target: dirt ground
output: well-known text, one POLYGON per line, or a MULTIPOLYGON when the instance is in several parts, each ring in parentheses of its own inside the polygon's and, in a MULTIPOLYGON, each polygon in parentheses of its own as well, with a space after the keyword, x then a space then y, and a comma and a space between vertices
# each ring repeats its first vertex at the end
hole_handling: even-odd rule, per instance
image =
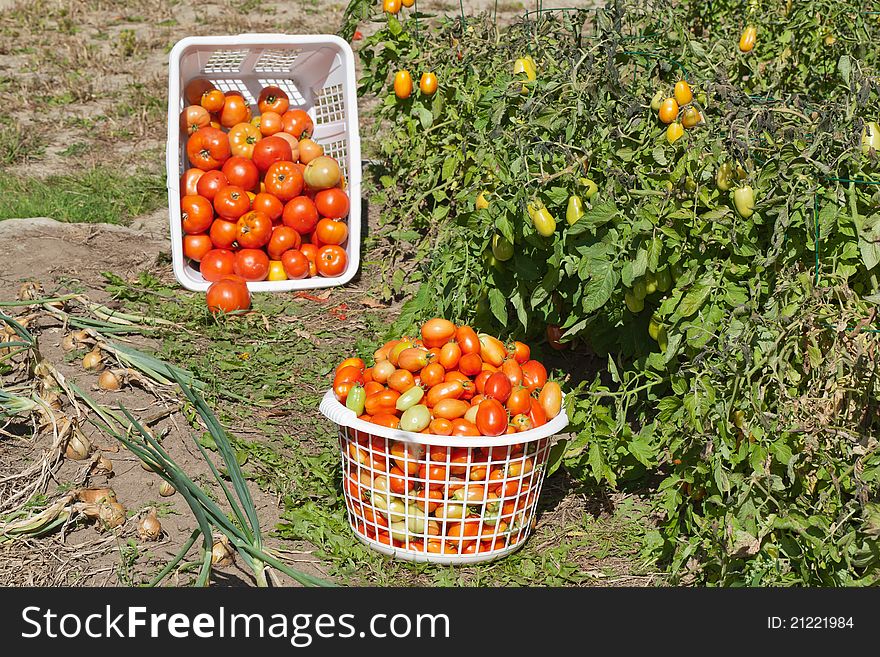
MULTIPOLYGON (((145 0, 135 5, 114 0, 65 0, 48 2, 46 10, 35 11, 32 3, 0 1, 0 100, 8 113, 0 122, 13 126, 32 150, 4 167, 7 174, 37 179, 87 168, 104 167, 164 175, 164 156, 167 50, 183 35, 255 32, 333 32, 340 22, 345 3, 329 1, 258 3, 249 0, 190 3, 165 0, 145 0), (51 37, 52 48, 42 47, 51 37)), ((87 461, 63 461, 42 491, 48 499, 75 486, 112 486, 130 515, 124 525, 113 532, 101 532, 94 526, 75 526, 44 538, 0 544, 0 585, 133 585, 155 572, 176 553, 195 525, 180 495, 164 498, 158 494, 159 478, 141 467, 137 458, 104 434, 88 431, 95 452, 87 461), (136 525, 144 511, 157 507, 165 534, 159 542, 147 543, 137 538, 136 525), (96 474, 92 465, 100 453, 113 463, 112 476, 96 474)), ((46 294, 77 292, 96 302, 113 305, 103 272, 131 281, 146 271, 164 285, 176 286, 170 267, 166 209, 160 208, 145 215, 130 217, 124 225, 65 223, 41 216, 0 221, 0 236, 12 264, 0 276, 0 300, 15 299, 24 281, 39 283, 46 294)), ((651 585, 658 579, 640 568, 635 557, 616 557, 613 546, 596 547, 612 529, 602 524, 617 507, 637 509, 637 523, 646 522, 637 498, 624 494, 590 496, 558 476, 548 482, 546 494, 554 501, 545 508, 532 543, 535 554, 549 553, 585 522, 596 531, 565 553, 593 584, 651 585)), ((133 412, 152 421, 149 428, 162 435, 171 455, 195 478, 210 474, 190 437, 191 427, 170 395, 157 394, 144 387, 128 386, 123 393, 103 392, 94 385, 98 375, 84 375, 79 363, 60 348, 65 328, 56 320, 41 317, 30 327, 38 332, 43 356, 102 401, 111 404, 123 401, 133 412)), ((7 426, 0 436, 0 482, 40 456, 46 445, 39 438, 7 426)), ((327 576, 327 564, 312 544, 273 537, 270 542, 288 562, 314 575, 327 576)), ((281 521, 284 507, 277 489, 251 485, 262 526, 271 529, 281 521)), ((330 292, 329 303, 360 307, 373 282, 376 269, 365 266, 355 284, 330 292)), ((217 570, 211 582, 229 586, 255 584, 250 573, 235 566, 217 570)), ((525 10, 520 3, 498 3, 500 20, 515 20, 525 10)), ((458 12, 458 3, 430 1, 419 5, 426 12, 458 12)), ((463 4, 466 12, 495 9, 493 0, 471 0, 463 4)), ((193 571, 182 571, 171 577, 171 584, 190 583, 193 571)), ((392 321, 396 307, 375 309, 386 323, 392 321)), ((137 347, 148 350, 159 345, 135 335, 137 347)), ((261 441, 258 428, 232 427, 261 441)), ((376 208, 370 208, 367 224, 376 224, 376 208)), ((568 0, 557 5, 595 4, 568 0)))

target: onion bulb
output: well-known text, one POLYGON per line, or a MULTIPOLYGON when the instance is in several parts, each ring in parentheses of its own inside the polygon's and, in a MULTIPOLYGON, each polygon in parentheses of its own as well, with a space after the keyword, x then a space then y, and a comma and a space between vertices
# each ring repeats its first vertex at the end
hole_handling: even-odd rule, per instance
POLYGON ((141 539, 149 541, 156 541, 162 536, 162 529, 161 524, 157 517, 155 509, 151 509, 139 522, 137 530, 141 539))
POLYGON ((94 467, 94 472, 97 474, 103 474, 107 476, 111 475, 113 471, 113 466, 111 461, 101 454, 96 461, 94 467))
POLYGON ((115 528, 125 523, 126 519, 126 509, 122 504, 116 501, 109 502, 105 501, 99 505, 99 518, 107 528, 115 528))
POLYGON ((120 389, 122 384, 120 378, 113 372, 109 370, 105 370, 100 376, 98 381, 98 385, 101 389, 109 391, 115 391, 120 389))
POLYGON ((99 488, 94 488, 82 489, 77 492, 77 499, 88 504, 95 504, 102 502, 116 501, 116 493, 112 488, 106 487, 99 488))
POLYGON ((82 360, 83 367, 87 370, 95 370, 100 369, 103 365, 103 359, 100 350, 96 348, 85 355, 82 360))
POLYGON ((165 497, 169 497, 175 494, 176 490, 174 486, 168 482, 163 480, 159 487, 159 492, 160 496, 165 497))
POLYGON ((72 460, 83 460, 88 457, 91 447, 89 439, 78 430, 74 430, 68 439, 65 451, 65 456, 72 460))
POLYGON ((62 338, 61 345, 63 351, 68 352, 75 350, 77 348, 77 344, 72 334, 67 334, 62 338))
POLYGON ((234 561, 234 555, 226 541, 222 539, 214 542, 212 549, 212 564, 221 567, 231 566, 234 561))

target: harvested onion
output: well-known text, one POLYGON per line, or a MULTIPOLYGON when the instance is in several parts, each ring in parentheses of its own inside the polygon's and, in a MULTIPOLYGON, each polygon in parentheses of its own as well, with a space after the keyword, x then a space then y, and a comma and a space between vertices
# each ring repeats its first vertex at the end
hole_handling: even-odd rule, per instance
POLYGON ((163 480, 159 487, 159 492, 160 496, 165 497, 169 497, 175 494, 176 490, 174 486, 168 482, 163 480))
POLYGON ((126 519, 126 509, 122 504, 116 501, 109 502, 105 501, 99 505, 99 518, 107 528, 115 528, 125 523, 126 519))
POLYGON ((217 566, 224 567, 232 565, 234 561, 234 554, 225 540, 221 539, 214 542, 212 549, 212 564, 217 566))
POLYGON ((162 529, 161 524, 157 517, 155 509, 151 509, 140 521, 138 525, 138 533, 142 540, 154 541, 159 539, 162 534, 162 529))
POLYGON ((103 474, 107 476, 111 475, 113 471, 113 466, 111 461, 101 454, 96 461, 94 467, 94 472, 97 474, 103 474))
POLYGON ((100 376, 98 381, 98 385, 101 389, 109 391, 115 391, 120 389, 122 384, 120 378, 113 372, 109 370, 105 370, 100 376))
POLYGON ((74 351, 77 347, 77 344, 72 334, 67 334, 62 338, 61 345, 62 349, 66 352, 74 351))
POLYGON ((91 447, 89 439, 78 430, 74 430, 68 439, 65 451, 65 456, 72 460, 83 460, 88 457, 91 447))
POLYGON ((85 355, 82 360, 83 367, 87 370, 95 370, 100 369, 103 365, 103 359, 100 350, 96 348, 85 355))
POLYGON ((112 488, 106 487, 102 487, 100 488, 94 488, 82 489, 77 492, 77 499, 85 503, 94 505, 100 502, 105 502, 116 501, 116 493, 112 488))

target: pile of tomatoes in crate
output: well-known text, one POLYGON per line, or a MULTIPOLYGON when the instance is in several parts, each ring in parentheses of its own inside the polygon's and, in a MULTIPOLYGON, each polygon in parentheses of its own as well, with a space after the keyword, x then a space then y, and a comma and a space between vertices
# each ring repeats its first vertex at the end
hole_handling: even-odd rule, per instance
POLYGON ((186 153, 191 167, 184 172, 180 184, 184 256, 197 265, 204 279, 213 283, 207 295, 210 310, 234 311, 249 308, 250 302, 246 281, 278 281, 316 276, 335 277, 345 272, 348 259, 344 246, 349 235, 346 221, 350 205, 340 165, 334 158, 324 155, 323 147, 310 138, 314 127, 308 112, 291 106, 285 90, 275 86, 264 87, 258 96, 256 116, 241 92, 217 90, 209 80, 195 79, 186 86, 185 95, 189 105, 181 112, 181 128, 187 136, 186 153))
POLYGON ((346 492, 356 529, 367 537, 390 545, 434 553, 463 554, 492 551, 511 545, 524 536, 525 524, 534 506, 538 481, 536 464, 545 461, 549 438, 495 446, 455 446, 455 436, 493 437, 526 431, 543 425, 561 412, 562 394, 559 384, 548 380, 545 366, 531 358, 530 348, 521 341, 506 345, 494 337, 437 317, 421 326, 421 339, 404 338, 386 343, 374 355, 375 363, 368 369, 360 358, 345 359, 335 370, 333 394, 361 419, 385 427, 452 438, 446 446, 430 446, 394 440, 355 431, 344 434, 344 457, 347 464, 346 492))

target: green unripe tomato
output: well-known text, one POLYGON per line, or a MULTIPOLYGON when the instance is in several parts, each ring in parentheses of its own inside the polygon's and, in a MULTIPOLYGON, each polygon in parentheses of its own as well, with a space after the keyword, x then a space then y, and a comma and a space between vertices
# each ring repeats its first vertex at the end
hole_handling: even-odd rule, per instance
POLYGON ((497 260, 502 262, 510 260, 512 258, 514 251, 514 245, 499 233, 493 236, 492 245, 492 253, 497 260))
POLYGON ((643 298, 638 298, 631 290, 627 290, 624 296, 626 305, 629 311, 636 315, 644 309, 644 302, 643 298))
POLYGON ((633 293, 639 300, 643 300, 647 294, 647 289, 645 280, 642 278, 640 278, 634 282, 632 288, 633 293))
POLYGON ((399 428, 404 431, 419 432, 426 428, 431 423, 431 413, 427 406, 421 404, 417 404, 405 410, 401 416, 399 424, 399 428))
POLYGON ((669 268, 666 267, 656 273, 656 284, 658 292, 667 292, 671 287, 671 274, 669 268))
POLYGON ((747 185, 736 189, 733 193, 733 199, 735 207, 740 216, 747 219, 753 215, 755 204, 754 193, 751 187, 747 185))

